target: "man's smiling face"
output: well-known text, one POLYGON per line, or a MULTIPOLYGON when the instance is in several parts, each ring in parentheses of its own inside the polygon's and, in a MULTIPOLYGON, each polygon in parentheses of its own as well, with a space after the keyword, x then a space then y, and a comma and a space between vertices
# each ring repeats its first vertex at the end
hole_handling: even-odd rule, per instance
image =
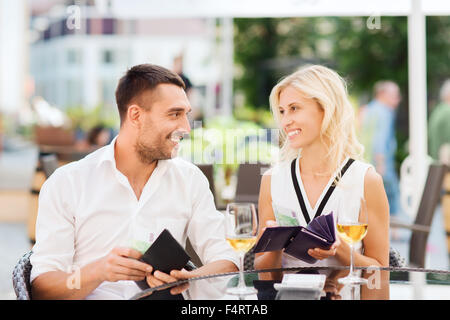
POLYGON ((141 99, 143 106, 139 106, 143 111, 139 121, 138 134, 135 143, 135 150, 140 160, 144 163, 151 163, 156 160, 170 159, 176 155, 178 148, 178 144, 185 134, 190 133, 190 128, 188 115, 191 111, 191 107, 183 88, 172 84, 159 84, 154 90, 143 93, 141 99))

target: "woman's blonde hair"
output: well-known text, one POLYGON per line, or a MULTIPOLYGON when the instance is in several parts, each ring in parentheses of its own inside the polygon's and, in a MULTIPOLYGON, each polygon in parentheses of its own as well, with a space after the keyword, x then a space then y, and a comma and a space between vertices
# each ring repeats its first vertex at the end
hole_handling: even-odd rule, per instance
MULTIPOLYGON (((326 67, 319 65, 312 65, 302 67, 297 71, 281 80, 272 90, 270 96, 270 105, 275 120, 280 128, 279 98, 281 91, 290 86, 297 89, 308 98, 312 98, 317 102, 324 112, 324 116, 320 133, 320 138, 328 150, 326 157, 331 166, 333 172, 339 168, 342 162, 348 157, 355 159, 359 159, 363 156, 364 147, 357 140, 355 125, 355 117, 354 110, 349 100, 345 80, 340 77, 336 72, 326 67)), ((284 131, 280 129, 280 141, 281 145, 280 156, 280 161, 291 161, 301 154, 301 149, 292 149, 284 131)))

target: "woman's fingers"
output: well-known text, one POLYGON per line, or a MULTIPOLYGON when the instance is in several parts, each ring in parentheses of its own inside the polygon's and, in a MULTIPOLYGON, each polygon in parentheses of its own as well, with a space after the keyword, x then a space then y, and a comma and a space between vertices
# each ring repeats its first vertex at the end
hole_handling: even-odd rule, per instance
POLYGON ((264 232, 266 228, 274 227, 278 227, 278 223, 276 221, 272 220, 267 220, 266 222, 266 226, 261 230, 264 232))
POLYGON ((276 221, 272 220, 267 220, 266 222, 266 226, 269 227, 277 227, 278 225, 278 223, 276 221))
POLYGON ((322 260, 330 257, 335 255, 337 250, 337 248, 332 246, 330 249, 326 250, 318 248, 310 249, 308 250, 308 254, 316 259, 322 260))

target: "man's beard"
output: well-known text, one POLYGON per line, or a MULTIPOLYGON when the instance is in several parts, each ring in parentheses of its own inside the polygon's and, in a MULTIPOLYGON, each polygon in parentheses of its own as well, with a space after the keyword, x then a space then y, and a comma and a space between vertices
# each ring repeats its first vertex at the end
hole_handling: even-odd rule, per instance
POLYGON ((135 151, 140 161, 145 164, 150 164, 158 160, 163 160, 170 159, 171 155, 170 151, 164 153, 164 144, 165 140, 157 139, 158 144, 154 145, 148 145, 138 138, 134 146, 135 151))

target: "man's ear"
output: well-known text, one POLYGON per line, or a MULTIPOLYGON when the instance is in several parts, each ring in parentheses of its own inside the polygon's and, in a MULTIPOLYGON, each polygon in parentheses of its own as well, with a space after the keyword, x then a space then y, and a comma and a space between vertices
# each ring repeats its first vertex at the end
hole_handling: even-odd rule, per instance
POLYGON ((142 115, 143 111, 138 105, 134 104, 133 104, 129 106, 127 110, 127 119, 131 125, 137 128, 140 128, 142 119, 142 115))

